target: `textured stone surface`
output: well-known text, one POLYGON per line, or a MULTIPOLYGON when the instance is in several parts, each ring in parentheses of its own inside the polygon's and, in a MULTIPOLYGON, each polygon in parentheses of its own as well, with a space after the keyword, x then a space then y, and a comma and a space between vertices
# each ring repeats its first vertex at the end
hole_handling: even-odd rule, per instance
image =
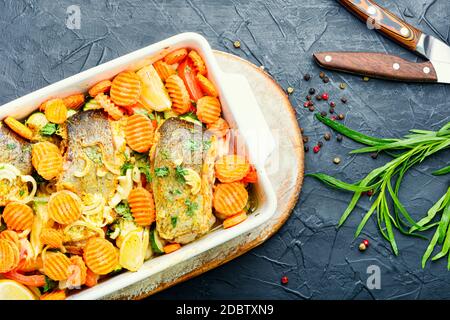
MULTIPOLYGON (((193 31, 203 34, 215 49, 231 52, 266 68, 283 87, 291 86, 296 89, 291 100, 297 111, 299 123, 303 127, 312 147, 328 130, 313 119, 313 114, 301 107, 309 86, 328 91, 337 104, 336 111, 346 114, 345 124, 373 135, 400 137, 410 128, 436 129, 450 120, 449 97, 450 86, 396 83, 377 80, 363 82, 360 77, 331 72, 327 72, 331 79, 329 84, 323 84, 318 77, 319 68, 312 62, 311 55, 314 51, 337 50, 359 50, 384 52, 419 61, 418 57, 368 29, 333 0, 282 1, 182 0, 151 1, 137 0, 122 1, 112 0, 97 1, 3 0, 0 4, 0 104, 96 65, 183 31, 193 31), (68 30, 65 25, 67 7, 74 4, 81 6, 81 30, 68 30), (338 100, 344 94, 350 99, 347 105, 342 105, 338 100), (301 76, 308 71, 314 77, 306 83, 301 76), (232 47, 235 40, 241 40, 241 49, 232 47), (347 90, 339 90, 339 82, 347 83, 347 90)), ((393 256, 387 243, 381 239, 373 219, 368 224, 363 234, 372 244, 364 254, 356 250, 360 239, 353 240, 354 229, 370 203, 367 199, 361 202, 347 223, 340 230, 335 227, 351 195, 330 189, 311 179, 306 179, 299 202, 292 216, 278 234, 261 246, 239 258, 206 274, 158 294, 152 298, 200 298, 355 299, 450 298, 450 283, 445 259, 421 269, 420 258, 428 241, 396 235, 400 251, 400 257, 393 256), (381 268, 381 290, 370 290, 366 287, 367 267, 375 264, 381 268), (289 276, 289 284, 283 287, 279 281, 282 275, 289 276)), ((338 143, 333 135, 332 141, 326 143, 319 154, 308 153, 306 157, 306 172, 322 171, 349 181, 358 180, 373 168, 382 164, 388 158, 383 156, 374 161, 368 156, 349 156, 348 152, 359 145, 348 140, 338 143), (336 155, 343 161, 337 166, 331 162, 336 155)), ((414 168, 406 178, 400 197, 413 216, 419 217, 438 199, 449 183, 449 177, 434 177, 429 173, 447 163, 450 156, 448 150, 414 168)), ((448 42, 450 30, 449 21, 450 3, 445 0, 413 0, 383 1, 378 1, 414 25, 448 42)), ((325 110, 325 104, 319 104, 318 109, 325 110)))

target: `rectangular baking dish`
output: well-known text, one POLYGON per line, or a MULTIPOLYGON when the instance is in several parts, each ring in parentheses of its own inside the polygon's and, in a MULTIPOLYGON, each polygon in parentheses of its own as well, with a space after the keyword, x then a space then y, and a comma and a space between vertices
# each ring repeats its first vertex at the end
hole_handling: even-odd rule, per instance
POLYGON ((148 260, 138 272, 125 272, 103 281, 93 288, 85 289, 71 295, 68 299, 99 299, 186 260, 190 259, 203 252, 213 248, 257 227, 272 217, 275 212, 277 202, 275 194, 267 175, 264 165, 268 156, 275 149, 275 142, 253 94, 250 86, 245 77, 237 74, 230 74, 221 70, 206 39, 196 33, 183 33, 133 52, 48 86, 6 104, 0 107, 0 119, 10 115, 19 118, 23 118, 38 108, 40 104, 50 98, 67 96, 74 93, 85 92, 96 83, 102 80, 112 78, 121 71, 128 70, 135 71, 162 58, 169 52, 179 48, 188 47, 198 51, 207 65, 209 78, 216 86, 219 91, 224 117, 233 129, 238 129, 239 134, 244 142, 249 159, 255 166, 258 172, 258 182, 255 187, 258 204, 257 210, 244 222, 230 229, 218 229, 170 254, 161 256, 148 260))

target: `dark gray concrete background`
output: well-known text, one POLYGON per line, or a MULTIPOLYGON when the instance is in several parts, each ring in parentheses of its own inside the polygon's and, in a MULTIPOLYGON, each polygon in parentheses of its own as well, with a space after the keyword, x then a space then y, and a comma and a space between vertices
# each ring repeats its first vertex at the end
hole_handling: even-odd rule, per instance
MULTIPOLYGON (((0 0, 0 105, 59 80, 180 32, 193 31, 204 35, 214 48, 238 55, 266 68, 283 87, 291 86, 297 89, 290 99, 296 108, 298 121, 310 139, 311 148, 327 130, 302 105, 309 86, 326 89, 338 104, 335 110, 346 114, 345 124, 371 134, 386 137, 400 137, 412 128, 437 129, 450 120, 449 85, 429 85, 396 83, 377 80, 363 82, 360 77, 330 72, 331 83, 324 85, 318 77, 319 68, 312 62, 311 55, 314 51, 337 50, 375 51, 395 54, 407 59, 420 61, 416 56, 368 29, 333 0, 281 1, 193 0, 65 1, 43 0, 0 0), (81 30, 69 30, 65 25, 67 7, 75 4, 81 7, 81 30), (307 71, 314 76, 308 84, 301 77, 307 71), (349 99, 347 106, 339 103, 339 97, 345 94, 349 99), (340 81, 349 84, 344 92, 338 88, 340 81), (235 49, 231 43, 241 40, 242 49, 235 49)), ((304 183, 300 200, 287 224, 269 241, 241 257, 201 276, 156 295, 156 299, 264 298, 283 299, 450 299, 450 278, 445 259, 421 269, 420 258, 428 242, 396 234, 401 256, 393 256, 388 244, 380 238, 374 219, 368 223, 363 236, 372 242, 365 254, 357 250, 360 239, 353 241, 353 232, 369 204, 367 199, 361 202, 347 223, 339 231, 335 227, 352 194, 332 190, 309 178, 304 183), (378 265, 381 270, 381 290, 369 290, 366 286, 368 265, 378 265), (283 275, 289 276, 289 284, 284 286, 279 283, 283 275)), ((389 158, 381 156, 376 161, 365 155, 352 156, 347 153, 358 145, 348 140, 338 145, 333 135, 332 141, 326 143, 319 154, 308 153, 306 157, 306 172, 320 171, 335 175, 347 181, 356 181, 389 158), (331 162, 336 155, 343 159, 338 167, 331 162)), ((450 155, 447 151, 414 168, 403 183, 401 199, 414 216, 419 217, 443 194, 449 182, 449 177, 434 177, 429 173, 447 163, 450 155)), ((378 0, 382 4, 414 25, 448 42, 450 31, 450 2, 446 0, 378 0)), ((321 104, 319 110, 327 109, 321 104)))

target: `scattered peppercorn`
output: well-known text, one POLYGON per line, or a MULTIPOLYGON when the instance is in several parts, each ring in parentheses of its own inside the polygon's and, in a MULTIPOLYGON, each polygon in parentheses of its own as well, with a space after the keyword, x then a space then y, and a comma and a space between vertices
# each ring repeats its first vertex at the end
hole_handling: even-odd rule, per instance
POLYGON ((292 94, 294 92, 294 88, 290 87, 287 88, 287 93, 290 94, 292 94))
POLYGON ((320 116, 326 117, 327 113, 326 111, 322 111, 320 114, 322 115, 320 116))
POLYGON ((367 82, 371 79, 369 77, 365 76, 364 78, 363 76, 363 81, 367 82))
POLYGON ((303 142, 304 144, 305 142, 305 144, 309 142, 309 137, 307 136, 303 136, 303 140, 302 138, 303 142))
POLYGON ((317 144, 315 147, 314 145, 313 151, 314 153, 318 153, 320 150, 320 148, 317 144))
POLYGON ((281 279, 281 283, 284 285, 288 284, 288 277, 287 276, 283 276, 281 279))
POLYGON ((366 239, 365 238, 362 242, 367 248, 369 245, 369 241, 366 239))
POLYGON ((329 97, 328 93, 324 92, 324 94, 323 92, 321 98, 324 100, 328 100, 329 98, 329 97))
POLYGON ((344 83, 340 83, 340 87, 339 85, 340 89, 344 90, 345 89, 347 85, 344 83))
POLYGON ((322 80, 325 76, 325 73, 324 72, 320 72, 319 76, 322 80))
POLYGON ((316 95, 316 99, 319 101, 323 99, 322 98, 321 95, 316 95))
POLYGON ((343 140, 343 136, 339 134, 338 134, 336 138, 338 142, 342 142, 343 140))
POLYGON ((336 111, 335 110, 334 108, 330 108, 329 111, 330 114, 332 114, 336 111))
POLYGON ((306 100, 311 101, 312 98, 311 95, 307 95, 306 98, 306 100))
POLYGON ((329 103, 329 104, 331 108, 335 108, 336 107, 336 103, 332 101, 329 103))
POLYGON ((346 104, 348 100, 347 99, 346 97, 342 97, 341 100, 342 103, 346 104))
POLYGON ((318 141, 317 146, 321 147, 319 148, 323 147, 323 142, 322 141, 318 141))
POLYGON ((371 156, 372 159, 377 159, 378 155, 378 153, 374 152, 376 153, 372 153, 371 156))
POLYGON ((330 141, 331 137, 331 134, 328 132, 324 134, 324 138, 326 141, 330 141))
POLYGON ((338 115, 338 119, 340 120, 344 120, 345 116, 345 115, 341 113, 338 115))
POLYGON ((330 81, 329 77, 325 76, 323 79, 324 84, 325 83, 328 83, 330 81))
POLYGON ((307 152, 309 152, 309 146, 305 145, 304 147, 304 151, 307 152))
POLYGON ((307 102, 304 102, 303 106, 306 108, 310 107, 309 106, 309 101, 305 101, 307 102))
POLYGON ((315 110, 315 107, 312 105, 309 106, 309 111, 312 112, 316 111, 315 110))
POLYGON ((315 88, 310 88, 309 90, 309 94, 312 95, 314 95, 316 91, 315 88))
POLYGON ((335 164, 339 164, 341 161, 342 160, 338 157, 336 157, 333 159, 333 163, 335 164))
POLYGON ((365 251, 367 248, 365 244, 364 243, 360 243, 359 247, 359 251, 365 251))
POLYGON ((308 74, 305 74, 303 78, 304 78, 305 81, 309 81, 311 79, 311 75, 307 73, 308 74))
POLYGON ((235 48, 240 48, 241 44, 240 41, 234 41, 233 45, 234 45, 235 48))
POLYGON ((338 118, 336 116, 332 116, 330 119, 333 121, 334 121, 338 118))

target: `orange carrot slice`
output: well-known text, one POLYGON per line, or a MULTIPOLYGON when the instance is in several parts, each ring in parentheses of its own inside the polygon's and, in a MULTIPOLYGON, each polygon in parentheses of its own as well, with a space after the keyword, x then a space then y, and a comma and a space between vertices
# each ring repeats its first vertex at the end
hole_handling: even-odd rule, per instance
POLYGON ((123 116, 123 112, 110 100, 110 98, 103 93, 99 93, 95 98, 95 99, 100 105, 104 110, 106 112, 107 112, 110 117, 115 120, 119 120, 123 116))
POLYGON ((183 48, 184 49, 179 49, 172 52, 166 55, 163 60, 169 65, 181 62, 184 58, 185 59, 188 54, 187 50, 183 48))
POLYGON ((63 99, 63 101, 65 105, 68 109, 78 110, 84 103, 85 102, 85 98, 84 94, 74 94, 63 99))
POLYGON ((246 205, 248 201, 248 193, 243 184, 239 182, 234 182, 232 183, 222 183, 217 185, 214 192, 213 201, 213 205, 216 211, 222 214, 227 216, 231 216, 238 213, 243 210, 246 205))
POLYGON ((92 272, 89 268, 87 269, 85 285, 88 287, 92 287, 98 284, 99 275, 92 272))
POLYGON ((61 124, 65 122, 67 118, 67 108, 64 103, 65 102, 61 99, 54 99, 47 101, 45 105, 45 115, 48 121, 57 124, 61 124))
POLYGON ((191 50, 188 55, 188 56, 191 60, 193 63, 193 64, 195 71, 199 73, 199 74, 206 75, 207 71, 206 65, 201 57, 196 50, 191 50))
POLYGON ((11 117, 7 117, 4 121, 12 131, 13 131, 22 137, 26 139, 31 140, 33 136, 33 132, 26 126, 17 120, 11 117))
POLYGON ((208 96, 204 96, 197 101, 197 112, 196 112, 198 119, 202 122, 206 124, 210 124, 215 122, 220 118, 221 110, 221 106, 220 102, 217 98, 208 96))
POLYGON ((248 173, 250 169, 250 165, 243 156, 235 155, 227 155, 220 158, 215 164, 215 170, 216 176, 221 182, 226 183, 238 181, 243 179, 248 173))
POLYGON ((55 229, 51 228, 44 228, 41 232, 40 236, 40 240, 43 245, 47 245, 51 248, 61 248, 63 245, 64 236, 61 232, 55 229))
POLYGON ((171 253, 181 248, 181 245, 178 243, 170 243, 172 244, 165 245, 163 248, 164 252, 167 254, 171 253))
POLYGON ((53 280, 57 281, 66 280, 68 277, 68 273, 69 267, 71 263, 69 258, 61 252, 46 252, 43 258, 43 273, 53 280))
POLYGON ((19 257, 20 253, 18 247, 12 242, 8 240, 2 239, 0 239, 0 273, 3 273, 8 272, 12 270, 18 266, 19 262, 19 257))
POLYGON ((151 120, 147 117, 141 114, 134 114, 127 119, 127 124, 125 130, 125 135, 126 141, 132 150, 136 151, 141 153, 146 152, 151 148, 153 142, 153 138, 154 130, 151 120))
POLYGON ((66 225, 71 223, 77 220, 81 215, 81 200, 76 194, 72 192, 67 190, 62 190, 54 193, 50 196, 47 207, 50 218, 60 224, 66 225))
POLYGON ((103 80, 92 87, 88 92, 90 96, 95 98, 98 94, 105 93, 109 92, 112 84, 110 80, 103 80))
POLYGON ((229 127, 228 123, 223 118, 219 118, 218 120, 212 123, 208 124, 207 125, 207 129, 218 138, 222 138, 223 137, 228 133, 230 128, 229 127))
POLYGON ((153 198, 150 192, 140 186, 131 190, 128 198, 128 202, 130 206, 132 214, 136 223, 141 226, 150 226, 155 220, 155 210, 153 198))
POLYGON ((34 218, 34 214, 32 209, 28 206, 24 204, 17 202, 10 202, 5 206, 3 213, 3 218, 8 228, 13 230, 20 231, 31 229, 33 222, 34 218))
POLYGON ((229 217, 223 221, 223 225, 224 229, 226 229, 234 226, 241 223, 242 222, 247 219, 247 215, 245 212, 241 212, 237 214, 230 217, 229 217))
POLYGON ((202 75, 203 74, 198 73, 196 76, 196 78, 202 90, 206 95, 214 97, 218 97, 218 94, 217 90, 213 84, 209 79, 202 75))
POLYGON ((90 238, 85 247, 83 256, 86 264, 88 268, 92 270, 95 274, 103 275, 107 274, 113 271, 117 266, 119 262, 119 256, 117 248, 114 247, 112 243, 102 238, 90 238))
POLYGON ((166 81, 165 85, 170 97, 172 101, 172 110, 179 114, 183 114, 189 111, 191 106, 190 97, 185 85, 182 79, 177 75, 171 75, 166 81))
POLYGON ((12 242, 18 247, 19 247, 19 238, 17 232, 16 232, 12 230, 4 230, 4 231, 0 233, 0 239, 8 240, 12 242))
POLYGON ((64 300, 66 299, 66 295, 65 290, 57 290, 47 293, 44 294, 39 297, 40 300, 64 300))
POLYGON ((153 64, 154 67, 162 81, 165 82, 169 76, 176 74, 176 71, 172 68, 165 62, 161 60, 159 60, 153 64))
POLYGON ((40 176, 47 180, 51 180, 59 174, 60 174, 62 170, 63 160, 60 152, 57 146, 49 142, 40 142, 33 145, 32 150, 32 164, 40 176))
POLYGON ((113 79, 110 91, 110 95, 111 99, 116 105, 121 106, 132 106, 137 102, 140 97, 141 91, 141 82, 139 77, 134 72, 126 71, 119 74, 113 79))
POLYGON ((242 182, 247 183, 256 183, 258 180, 257 172, 256 168, 252 165, 250 165, 250 169, 247 175, 243 178, 242 182))

